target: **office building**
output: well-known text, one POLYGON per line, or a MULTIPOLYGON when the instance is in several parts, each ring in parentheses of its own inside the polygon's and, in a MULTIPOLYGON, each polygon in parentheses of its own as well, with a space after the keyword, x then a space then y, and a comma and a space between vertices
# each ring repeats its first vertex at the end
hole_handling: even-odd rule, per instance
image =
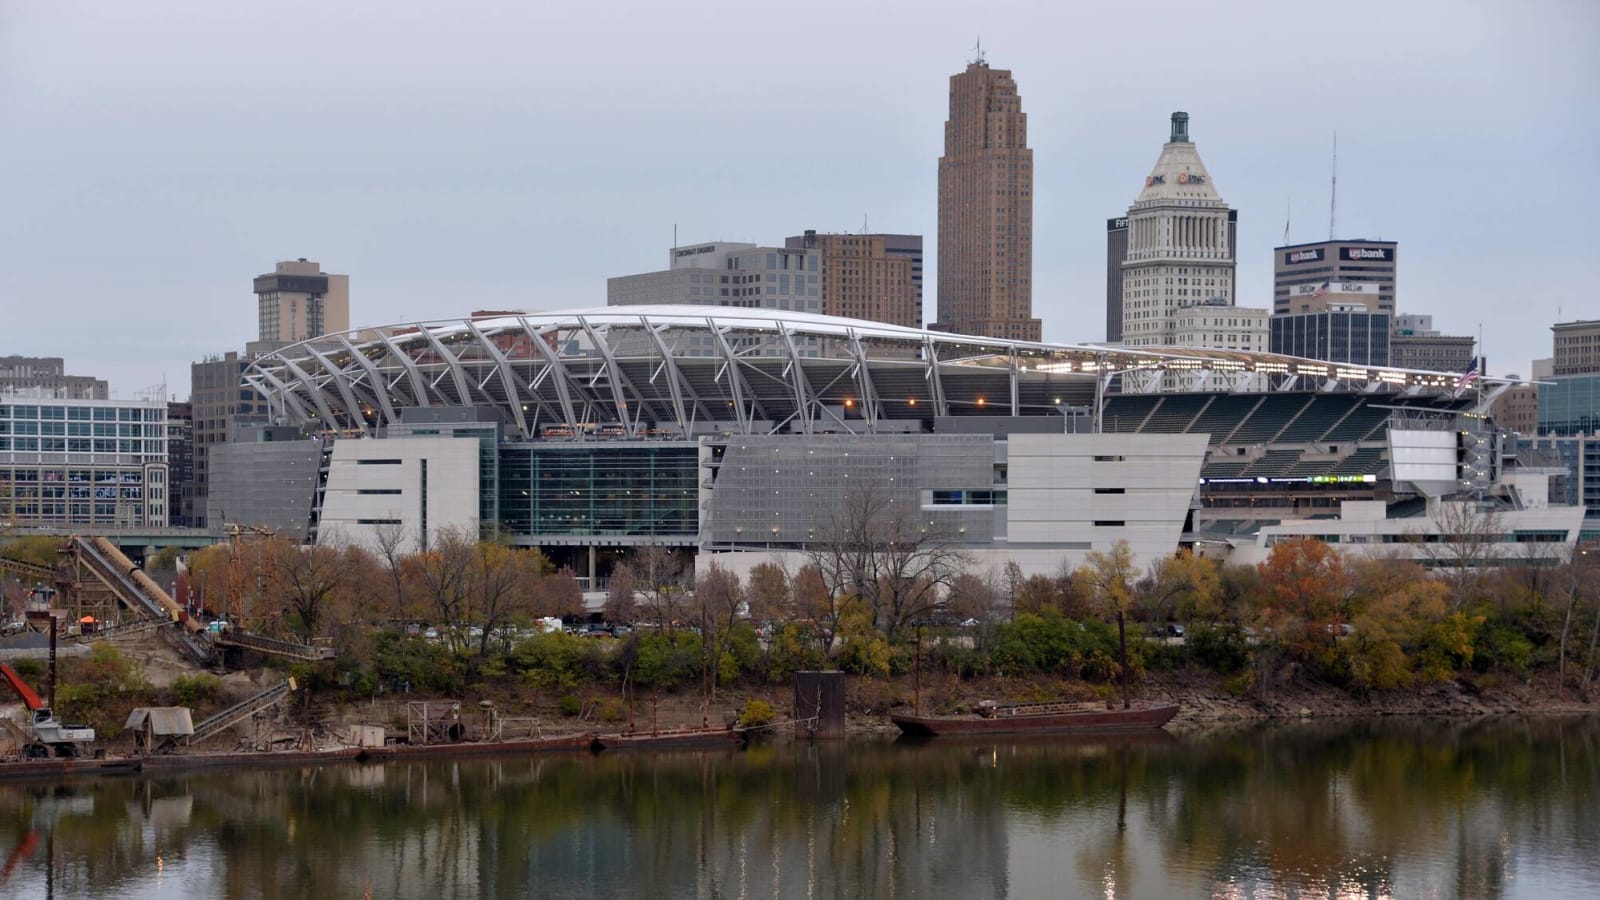
POLYGON ((178 485, 182 511, 192 527, 219 527, 222 523, 208 521, 207 500, 210 477, 210 452, 213 447, 229 442, 240 418, 263 421, 268 411, 261 395, 242 383, 241 378, 254 357, 231 352, 212 356, 191 365, 191 385, 190 406, 193 459, 190 480, 178 485))
POLYGON ((1449 372, 1462 372, 1472 364, 1477 350, 1476 338, 1464 335, 1443 335, 1433 327, 1433 316, 1424 314, 1401 314, 1394 317, 1391 330, 1390 349, 1390 365, 1394 367, 1449 372))
POLYGON ((1538 406, 1539 434, 1565 436, 1592 435, 1600 432, 1600 320, 1580 321, 1552 325, 1553 353, 1549 360, 1535 360, 1535 378, 1540 381, 1538 406))
MULTIPOLYGON (((1127 258, 1129 218, 1125 215, 1107 220, 1106 311, 1106 343, 1122 343, 1124 288, 1123 265, 1127 258)), ((1227 242, 1229 255, 1236 259, 1237 211, 1230 209, 1228 213, 1227 242)), ((1263 341, 1265 333, 1263 321, 1263 341)))
POLYGON ((167 404, 167 443, 169 494, 169 524, 178 527, 193 527, 204 518, 196 509, 193 492, 194 478, 194 441, 192 403, 172 401, 167 404))
POLYGON ((1564 376, 1600 374, 1600 320, 1582 320, 1553 325, 1553 360, 1552 375, 1559 377, 1564 376))
POLYGON ((1397 243, 1390 241, 1352 240, 1337 240, 1275 247, 1273 313, 1278 314, 1288 313, 1297 289, 1327 283, 1363 283, 1376 286, 1378 295, 1378 311, 1392 316, 1396 311, 1397 243))
POLYGON ((1520 435, 1531 436, 1538 433, 1539 403, 1538 385, 1520 384, 1509 387, 1496 398, 1491 408, 1491 414, 1497 425, 1506 430, 1520 435))
POLYGON ((1380 295, 1375 285, 1364 283, 1325 283, 1295 286, 1289 304, 1290 312, 1271 316, 1269 344, 1271 352, 1327 361, 1367 366, 1390 366, 1391 315, 1380 310, 1380 295))
POLYGON ((814 251, 820 255, 821 313, 916 328, 922 326, 920 297, 921 237, 916 235, 832 234, 808 230, 803 235, 786 238, 785 249, 814 251))
POLYGON ((821 251, 815 249, 764 247, 751 243, 715 242, 671 248, 667 270, 607 278, 607 306, 668 305, 710 306, 804 312, 818 312, 822 307, 821 251))
POLYGON ((1269 315, 1267 309, 1242 307, 1227 305, 1220 297, 1181 305, 1174 312, 1173 345, 1182 348, 1206 348, 1240 350, 1254 352, 1267 352, 1269 345, 1269 315))
POLYGON ((253 285, 258 301, 258 351, 349 329, 349 284, 347 275, 324 273, 317 262, 300 259, 277 263, 273 272, 256 276, 253 285))
POLYGON ((0 395, 9 394, 45 398, 95 400, 109 399, 108 382, 94 377, 65 374, 64 358, 48 357, 0 356, 0 395))
POLYGON ((1106 311, 1106 342, 1115 344, 1122 342, 1123 271, 1122 267, 1127 255, 1128 230, 1129 220, 1126 215, 1107 219, 1106 311))
POLYGON ((36 399, 0 396, 0 522, 22 526, 66 528, 161 527, 168 525, 168 485, 166 404, 159 401, 36 399))
POLYGON ((1589 434, 1524 436, 1516 442, 1519 455, 1530 456, 1539 453, 1554 456, 1562 470, 1566 472, 1563 502, 1582 507, 1585 511, 1583 539, 1586 543, 1600 541, 1600 433, 1589 434))
POLYGON ((949 79, 949 118, 945 124, 944 152, 938 162, 938 289, 936 330, 1014 340, 1040 341, 1041 321, 1032 315, 1033 159, 1027 144, 1027 116, 1023 113, 1016 83, 1009 70, 993 69, 980 58, 949 79))
POLYGON ((1235 262, 1232 246, 1233 219, 1189 136, 1189 116, 1177 111, 1170 118, 1170 134, 1137 199, 1128 210, 1127 252, 1122 264, 1122 313, 1121 344, 1130 347, 1176 345, 1178 309, 1198 305, 1233 306, 1235 302, 1235 262))

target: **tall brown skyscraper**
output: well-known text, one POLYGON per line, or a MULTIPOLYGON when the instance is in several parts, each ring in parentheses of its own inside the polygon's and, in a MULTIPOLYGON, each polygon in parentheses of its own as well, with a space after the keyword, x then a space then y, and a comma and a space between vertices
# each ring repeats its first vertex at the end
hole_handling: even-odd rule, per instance
POLYGON ((1026 144, 1026 119, 1011 71, 991 69, 981 58, 950 79, 949 118, 945 125, 945 151, 939 162, 939 200, 937 329, 959 333, 1034 341, 1041 340, 1041 320, 1033 318, 1031 301, 1032 239, 1032 155, 1026 144))

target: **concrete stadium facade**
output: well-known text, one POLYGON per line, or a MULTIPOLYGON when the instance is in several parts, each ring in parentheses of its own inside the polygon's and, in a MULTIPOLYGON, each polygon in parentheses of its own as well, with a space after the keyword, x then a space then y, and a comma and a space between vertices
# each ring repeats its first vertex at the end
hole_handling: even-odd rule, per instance
POLYGON ((373 543, 379 529, 403 529, 419 545, 445 527, 476 527, 546 551, 582 574, 597 575, 627 549, 654 543, 724 557, 737 568, 764 557, 801 555, 858 483, 886 491, 915 518, 984 565, 1015 561, 1027 572, 1049 572, 1126 539, 1142 564, 1173 551, 1211 494, 1283 484, 1338 500, 1366 498, 1387 480, 1382 445, 1386 405, 1454 405, 1455 374, 1343 365, 1256 352, 1059 344, 982 338, 802 313, 761 310, 634 306, 568 312, 499 314, 351 331, 290 345, 255 361, 243 378, 265 398, 275 422, 296 426, 323 454, 323 475, 308 500, 317 539, 373 543))

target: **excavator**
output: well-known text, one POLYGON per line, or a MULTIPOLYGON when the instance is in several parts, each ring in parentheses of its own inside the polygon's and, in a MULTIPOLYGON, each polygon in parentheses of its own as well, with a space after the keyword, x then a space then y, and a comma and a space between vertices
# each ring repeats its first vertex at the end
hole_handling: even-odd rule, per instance
POLYGON ((60 722, 52 710, 38 695, 8 664, 0 663, 0 676, 22 700, 30 715, 27 733, 30 740, 25 746, 25 755, 31 758, 46 758, 51 756, 69 758, 91 755, 90 747, 96 736, 93 728, 60 722))

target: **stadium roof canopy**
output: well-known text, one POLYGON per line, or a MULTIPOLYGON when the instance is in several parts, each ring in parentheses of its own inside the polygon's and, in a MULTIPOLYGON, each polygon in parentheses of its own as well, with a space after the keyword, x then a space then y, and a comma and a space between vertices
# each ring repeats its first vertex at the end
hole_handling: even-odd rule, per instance
POLYGON ((749 432, 875 431, 886 422, 966 415, 1046 415, 1095 404, 1102 391, 1201 390, 1247 392, 1294 390, 1355 391, 1406 396, 1448 393, 1456 388, 1458 374, 1350 365, 1245 351, 1036 343, 967 336, 801 312, 666 305, 529 313, 478 313, 466 319, 413 323, 349 331, 293 344, 255 359, 243 378, 284 418, 333 430, 368 431, 400 421, 400 410, 411 407, 490 407, 529 438, 556 429, 586 430, 621 425, 629 435, 648 428, 687 433, 710 429, 749 432))

